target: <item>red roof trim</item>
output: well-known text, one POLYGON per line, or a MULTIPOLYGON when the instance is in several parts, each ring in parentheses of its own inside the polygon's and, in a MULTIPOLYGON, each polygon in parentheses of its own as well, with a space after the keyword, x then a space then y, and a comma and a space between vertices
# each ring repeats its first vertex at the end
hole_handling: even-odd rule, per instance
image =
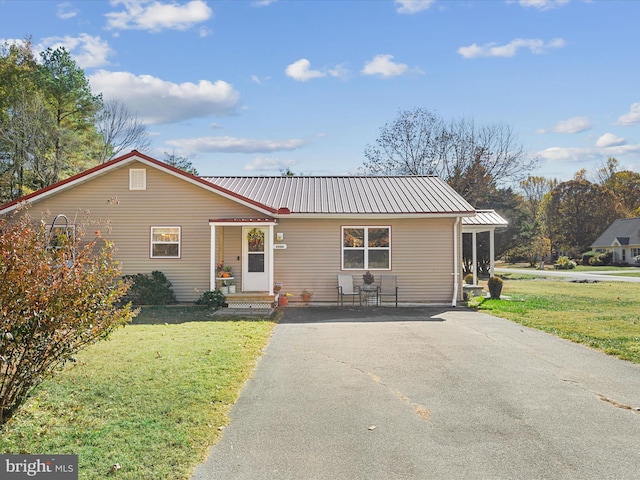
POLYGON ((209 222, 212 223, 277 223, 277 220, 269 218, 230 218, 228 219, 210 219, 209 222))
POLYGON ((207 181, 201 178, 157 160, 133 149, 131 152, 94 167, 27 195, 14 200, 4 205, 0 205, 0 211, 5 209, 41 196, 49 192, 93 174, 117 164, 125 162, 133 157, 137 157, 164 169, 170 170, 174 174, 184 177, 196 182, 201 185, 219 192, 254 206, 272 213, 277 213, 277 209, 267 206, 207 181))

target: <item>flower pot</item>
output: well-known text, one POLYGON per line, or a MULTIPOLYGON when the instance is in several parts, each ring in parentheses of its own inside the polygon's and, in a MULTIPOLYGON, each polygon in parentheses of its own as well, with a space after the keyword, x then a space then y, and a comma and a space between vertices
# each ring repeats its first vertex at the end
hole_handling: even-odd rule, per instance
POLYGON ((496 283, 498 284, 492 284, 488 286, 490 294, 491 299, 500 299, 502 289, 503 285, 500 283, 496 283))
POLYGON ((285 296, 279 296, 278 299, 278 306, 288 306, 288 298, 285 296))
POLYGON ((311 299, 311 295, 301 295, 302 299, 305 303, 309 303, 311 299))
POLYGON ((234 285, 229 285, 228 288, 229 294, 235 294, 236 292, 236 286, 234 285))
POLYGON ((220 291, 223 295, 227 295, 229 292, 229 287, 224 285, 220 287, 220 291))

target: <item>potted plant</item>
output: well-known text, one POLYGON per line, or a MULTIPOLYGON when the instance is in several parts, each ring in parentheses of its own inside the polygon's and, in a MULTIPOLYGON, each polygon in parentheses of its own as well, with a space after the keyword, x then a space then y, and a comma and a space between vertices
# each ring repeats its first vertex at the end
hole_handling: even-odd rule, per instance
POLYGON ((232 267, 230 266, 224 266, 223 268, 222 277, 224 278, 228 278, 232 277, 232 267))
POLYGON ((471 272, 464 277, 464 280, 465 284, 470 285, 472 285, 474 280, 474 276, 471 272))
POLYGON ((276 294, 280 292, 283 286, 283 282, 274 282, 274 285, 273 290, 276 294))
POLYGON ((220 262, 216 264, 216 275, 218 278, 222 278, 224 270, 224 260, 220 260, 220 262))
POLYGON ((306 303, 309 303, 313 294, 307 290, 306 289, 301 292, 301 296, 302 300, 306 303))
POLYGON ((491 276, 488 281, 488 286, 491 299, 500 299, 501 293, 503 286, 503 280, 499 277, 495 276, 491 276))
POLYGON ((236 292, 236 286, 234 282, 228 284, 228 290, 229 294, 235 294, 236 292))
POLYGON ((373 289, 372 284, 373 284, 375 280, 373 274, 371 274, 368 270, 363 276, 363 280, 364 284, 363 289, 366 290, 371 290, 373 289))
POLYGON ((280 294, 278 297, 278 306, 288 306, 288 297, 292 296, 292 294, 288 293, 283 293, 285 294, 280 294))

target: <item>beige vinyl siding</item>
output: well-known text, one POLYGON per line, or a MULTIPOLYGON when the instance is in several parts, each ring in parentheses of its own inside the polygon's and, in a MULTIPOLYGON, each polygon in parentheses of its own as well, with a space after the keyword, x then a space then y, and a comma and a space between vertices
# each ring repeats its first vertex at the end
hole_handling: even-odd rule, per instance
POLYGON ((104 237, 113 241, 117 249, 116 258, 122 262, 123 274, 148 273, 158 270, 164 273, 172 284, 179 301, 193 301, 204 291, 210 289, 210 219, 238 217, 265 217, 256 211, 166 173, 138 162, 132 162, 122 167, 93 178, 88 182, 79 184, 68 190, 49 196, 33 205, 30 213, 36 218, 43 214, 49 223, 56 214, 65 214, 73 224, 75 218, 84 223, 88 213, 88 232, 100 229, 104 237), (150 226, 181 226, 181 258, 175 259, 150 258, 150 226), (129 168, 147 168, 146 190, 134 191, 129 190, 129 168))
MULTIPOLYGON (((453 295, 453 231, 454 219, 381 219, 356 222, 352 220, 338 220, 290 219, 282 218, 274 231, 284 233, 283 243, 287 245, 286 250, 274 250, 275 281, 284 282, 283 291, 293 294, 290 303, 301 301, 300 294, 304 288, 314 293, 313 302, 335 302, 337 297, 337 274, 341 272, 341 229, 342 225, 357 226, 391 226, 391 270, 370 270, 378 283, 380 274, 398 275, 399 296, 400 302, 433 303, 450 303, 453 295)), ((362 285, 362 275, 366 270, 349 270, 342 272, 353 275, 355 285, 362 285)))

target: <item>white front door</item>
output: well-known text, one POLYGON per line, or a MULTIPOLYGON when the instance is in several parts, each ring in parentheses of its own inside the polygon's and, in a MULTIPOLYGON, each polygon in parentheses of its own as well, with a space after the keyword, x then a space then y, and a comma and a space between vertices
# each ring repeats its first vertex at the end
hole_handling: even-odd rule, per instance
POLYGON ((243 237, 242 288, 243 292, 268 292, 270 289, 269 279, 270 277, 269 272, 271 249, 270 244, 269 231, 269 227, 243 227, 243 237))

